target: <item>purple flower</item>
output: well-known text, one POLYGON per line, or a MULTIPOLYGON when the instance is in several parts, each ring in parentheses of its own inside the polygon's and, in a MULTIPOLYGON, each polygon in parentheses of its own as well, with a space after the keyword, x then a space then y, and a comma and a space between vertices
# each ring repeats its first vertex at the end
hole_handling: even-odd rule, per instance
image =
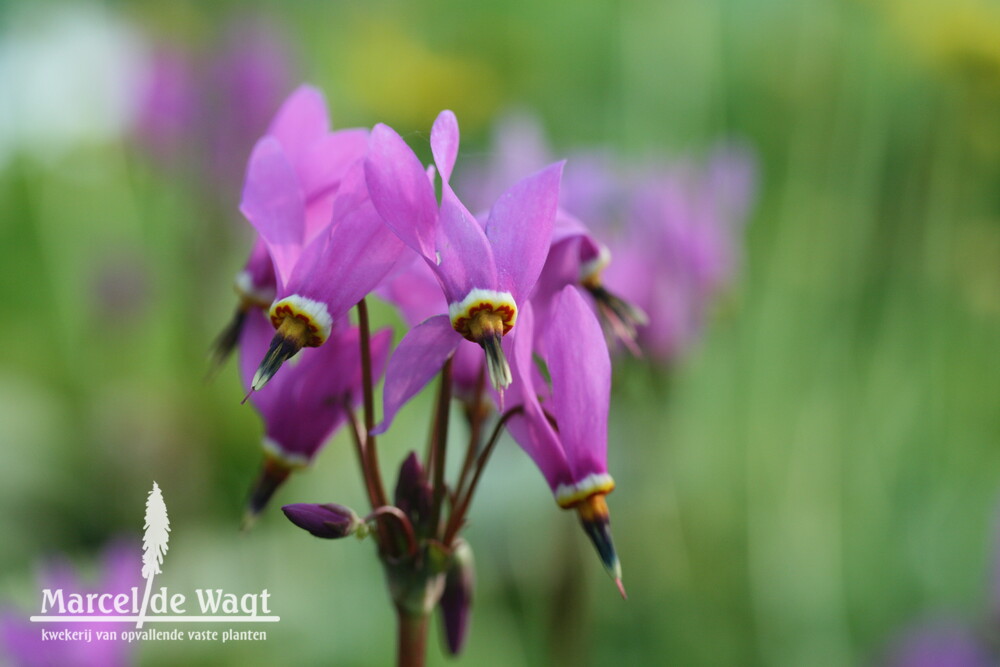
POLYGON ((510 433, 540 469, 561 508, 577 510, 585 531, 593 542, 606 569, 621 587, 621 570, 611 537, 609 517, 605 496, 614 489, 614 482, 607 470, 607 421, 610 397, 611 373, 610 357, 598 322, 576 289, 567 286, 554 298, 551 311, 545 323, 536 322, 533 309, 526 308, 513 341, 513 373, 515 380, 511 390, 511 403, 523 405, 523 414, 512 418, 508 425, 510 433), (551 391, 532 360, 536 352, 545 361, 551 381, 551 391), (540 326, 540 336, 536 337, 535 326, 540 326))
MULTIPOLYGON (((327 344, 318 348, 303 350, 297 362, 265 387, 251 394, 250 399, 264 421, 263 445, 266 456, 262 472, 251 493, 249 512, 254 516, 263 509, 272 494, 293 469, 309 465, 326 441, 348 419, 348 411, 362 402, 362 377, 358 329, 341 326, 333 329, 327 344)), ((259 360, 268 348, 273 332, 272 326, 262 312, 256 310, 249 313, 241 342, 241 373, 245 388, 250 386, 259 360)), ((382 374, 391 343, 391 330, 382 330, 371 337, 373 373, 376 379, 382 374)))
POLYGON ((364 524, 354 511, 344 506, 337 504, 321 504, 300 503, 282 506, 282 511, 292 523, 317 537, 325 539, 338 539, 356 533, 364 524))
POLYGON ((237 178, 254 142, 266 128, 268 121, 293 84, 291 55, 284 39, 274 24, 262 18, 249 20, 242 19, 226 24, 221 37, 215 34, 208 49, 201 54, 180 43, 159 43, 143 65, 142 82, 135 90, 136 139, 156 159, 169 164, 183 158, 176 166, 206 182, 211 194, 227 201, 238 186, 237 178))
POLYGON ((371 199, 382 218, 407 246, 419 253, 442 287, 449 313, 431 317, 408 333, 390 361, 385 398, 385 420, 379 429, 386 430, 399 407, 430 380, 464 339, 478 344, 485 350, 491 379, 498 391, 510 384, 510 370, 501 347, 501 338, 515 326, 519 306, 529 296, 547 255, 555 213, 562 164, 555 164, 517 183, 495 202, 483 227, 458 199, 449 183, 459 144, 458 124, 452 111, 440 113, 431 132, 431 147, 442 182, 441 204, 436 203, 433 184, 416 156, 397 133, 383 124, 374 128, 365 168, 371 199))
MULTIPOLYGON (((556 237, 567 218, 578 231, 560 240, 554 236, 550 255, 539 281, 539 305, 571 281, 587 290, 593 298, 603 325, 635 353, 642 349, 664 362, 683 352, 700 333, 712 302, 732 281, 738 264, 740 238, 756 189, 756 168, 752 153, 743 146, 724 145, 714 150, 703 167, 678 162, 627 165, 601 149, 571 153, 562 183, 556 237)), ((500 121, 495 132, 492 159, 469 186, 482 197, 496 189, 496 182, 514 170, 525 171, 545 163, 551 153, 538 120, 527 114, 515 114, 500 121)))
POLYGON ((368 196, 361 159, 367 144, 367 132, 356 130, 329 133, 317 131, 325 121, 325 110, 316 92, 310 103, 297 109, 291 122, 282 125, 257 143, 250 160, 240 209, 259 233, 273 262, 276 285, 276 300, 270 306, 269 316, 277 332, 250 386, 257 391, 276 373, 281 364, 303 347, 321 346, 330 336, 333 324, 375 287, 393 268, 405 247, 382 222, 368 196))
MULTIPOLYGON (((583 216, 597 224, 606 227, 614 206, 624 195, 608 156, 602 153, 590 152, 577 154, 568 162, 560 191, 561 207, 557 213, 549 252, 532 300, 536 307, 536 315, 542 317, 553 295, 567 285, 578 285, 588 291, 594 300, 602 323, 610 334, 620 339, 638 356, 639 351, 635 342, 637 327, 647 324, 645 313, 609 289, 602 280, 602 272, 612 259, 612 253, 577 216, 583 216)), ((482 169, 471 183, 482 199, 486 193, 498 190, 497 182, 516 173, 525 173, 547 162, 551 153, 538 120, 528 113, 511 114, 499 122, 494 138, 495 152, 488 168, 482 169)))
POLYGON ((204 110, 210 131, 205 137, 212 166, 218 181, 234 185, 231 178, 239 172, 255 137, 260 135, 281 99, 291 88, 294 82, 292 59, 288 45, 274 24, 262 18, 234 21, 228 25, 210 61, 204 65, 206 75, 203 81, 204 110))
MULTIPOLYGON (((51 665, 71 665, 81 667, 123 667, 133 663, 133 646, 124 641, 43 641, 39 624, 30 622, 28 613, 8 608, 0 611, 0 660, 7 664, 29 667, 47 667, 51 665)), ((141 585, 140 569, 141 551, 137 545, 128 543, 114 543, 105 549, 101 559, 99 580, 91 586, 83 585, 69 561, 61 560, 48 563, 39 575, 39 589, 62 589, 66 594, 79 593, 85 596, 89 593, 125 594, 132 598, 132 588, 141 585)), ((71 630, 107 630, 110 626, 106 623, 73 623, 71 630)))
POLYGON ((938 619, 910 629, 898 638, 891 648, 884 664, 888 667, 989 667, 996 664, 990 657, 988 650, 967 626, 953 619, 938 619))
POLYGON ((138 95, 136 114, 136 129, 139 139, 155 158, 167 162, 173 161, 184 148, 192 145, 191 129, 198 118, 198 107, 199 89, 195 74, 196 69, 190 57, 181 49, 163 45, 155 48, 146 66, 147 70, 138 95))
POLYGON ((604 285, 601 274, 611 261, 611 254, 607 246, 596 239, 584 224, 561 209, 557 217, 550 250, 532 298, 536 313, 544 317, 554 296, 568 285, 576 285, 587 291, 593 299, 602 323, 611 335, 619 339, 639 357, 640 352, 636 344, 637 328, 648 324, 648 318, 640 308, 619 297, 604 285))
MULTIPOLYGON (((378 295, 397 307, 407 326, 414 327, 431 317, 448 313, 448 305, 435 274, 422 258, 414 254, 411 262, 400 271, 384 281, 375 291, 378 295)), ((461 340, 452 358, 452 391, 456 397, 470 404, 475 401, 480 375, 484 370, 485 359, 479 346, 469 341, 461 340)))
MULTIPOLYGON (((302 220, 295 220, 301 227, 295 230, 304 245, 316 238, 330 223, 334 198, 348 168, 363 156, 367 148, 367 130, 353 129, 330 132, 326 103, 321 93, 311 86, 302 86, 289 97, 276 114, 265 135, 279 145, 290 166, 302 195, 304 213, 302 220)), ((269 308, 276 297, 277 281, 269 245, 258 235, 243 270, 236 276, 235 287, 240 301, 233 319, 216 343, 216 364, 223 362, 235 345, 246 313, 253 308, 269 308)))

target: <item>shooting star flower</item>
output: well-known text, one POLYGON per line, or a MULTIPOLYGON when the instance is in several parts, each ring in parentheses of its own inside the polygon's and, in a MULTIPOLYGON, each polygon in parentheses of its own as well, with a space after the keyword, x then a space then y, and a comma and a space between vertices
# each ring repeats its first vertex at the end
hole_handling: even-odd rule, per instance
MULTIPOLYGON (((271 138, 280 146, 300 190, 303 204, 303 219, 294 221, 299 227, 293 231, 303 244, 310 242, 328 226, 331 220, 333 200, 347 169, 365 154, 367 147, 367 130, 352 129, 330 132, 326 102, 319 91, 309 86, 301 86, 286 100, 271 123, 265 136, 271 138)), ((244 268, 237 276, 234 285, 239 301, 235 314, 215 344, 215 366, 222 365, 237 343, 247 312, 256 308, 268 309, 276 297, 277 281, 268 245, 262 237, 258 235, 244 268)), ((288 192, 295 190, 289 183, 288 192)))
POLYGON ((607 470, 607 420, 610 396, 611 370, 609 354, 598 322, 578 291, 567 286, 556 297, 538 347, 534 345, 535 316, 531 307, 523 309, 521 327, 514 335, 512 355, 515 382, 512 386, 510 403, 523 405, 523 412, 508 422, 508 430, 542 472, 560 507, 577 511, 584 530, 595 546, 604 566, 624 595, 621 579, 621 568, 611 536, 609 513, 605 496, 614 489, 614 482, 607 470), (537 351, 546 363, 551 380, 551 392, 532 360, 537 351), (544 404, 539 402, 538 394, 545 396, 544 404))
POLYGON ((357 158, 358 136, 354 130, 345 149, 341 133, 335 133, 307 154, 323 167, 322 174, 332 173, 331 163, 337 166, 340 177, 328 202, 326 197, 331 186, 327 180, 318 215, 309 194, 313 191, 308 170, 298 170, 293 155, 274 136, 266 136, 255 146, 248 168, 241 209, 266 244, 275 269, 276 299, 269 308, 270 320, 277 331, 251 382, 251 390, 259 390, 287 360, 304 347, 319 347, 330 337, 334 324, 393 270, 404 246, 382 222, 369 199, 361 159, 357 158))
MULTIPOLYGON (((333 433, 345 423, 349 416, 348 411, 362 403, 362 370, 359 352, 359 330, 354 327, 339 326, 332 329, 328 343, 320 348, 304 350, 299 361, 262 389, 252 394, 250 400, 261 416, 265 427, 263 442, 265 457, 260 474, 251 491, 246 517, 248 522, 263 510, 272 495, 294 469, 308 466, 333 433)), ((267 318, 259 310, 249 313, 241 344, 241 373, 245 387, 251 386, 258 361, 268 348, 273 330, 267 318)), ((391 331, 387 329, 375 333, 371 339, 373 375, 376 382, 384 369, 391 342, 391 331)))
POLYGON ((406 245, 421 255, 438 280, 448 305, 448 313, 427 319, 404 338, 389 364, 383 431, 400 406, 433 377, 464 339, 478 344, 485 351, 491 383, 500 391, 511 383, 510 369, 502 349, 501 338, 515 326, 520 303, 527 299, 544 264, 554 221, 562 163, 557 163, 518 182, 495 202, 483 227, 461 202, 449 184, 459 145, 458 123, 451 111, 441 112, 432 128, 431 143, 436 169, 442 180, 441 204, 436 203, 433 184, 414 153, 394 130, 381 124, 374 127, 365 169, 371 200, 384 221, 406 245))
POLYGON ((547 312, 553 298, 567 285, 576 285, 587 291, 594 300, 602 326, 623 343, 637 356, 642 355, 636 343, 637 327, 648 325, 648 319, 644 311, 607 288, 602 279, 602 272, 611 263, 611 252, 606 245, 593 236, 583 223, 561 209, 557 215, 551 246, 532 298, 536 313, 540 315, 547 312))

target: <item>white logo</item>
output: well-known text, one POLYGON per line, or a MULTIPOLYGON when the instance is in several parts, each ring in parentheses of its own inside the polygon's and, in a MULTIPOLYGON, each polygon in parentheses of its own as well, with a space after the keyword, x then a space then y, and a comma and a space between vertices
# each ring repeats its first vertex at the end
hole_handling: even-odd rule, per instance
MULTIPOLYGON (((140 604, 139 588, 133 585, 128 592, 79 593, 58 588, 42 590, 40 615, 29 617, 32 623, 134 623, 137 632, 121 632, 121 638, 130 641, 147 638, 151 631, 141 631, 144 623, 238 623, 242 622, 265 623, 278 622, 280 617, 270 614, 270 594, 266 588, 257 593, 235 594, 218 589, 196 589, 194 598, 199 613, 189 614, 189 596, 179 592, 171 592, 164 586, 153 592, 153 578, 160 573, 170 536, 170 523, 162 493, 155 480, 146 502, 141 570, 145 585, 140 604)), ((217 639, 218 632, 197 632, 191 639, 217 639)), ((173 639, 157 632, 155 639, 173 639)))

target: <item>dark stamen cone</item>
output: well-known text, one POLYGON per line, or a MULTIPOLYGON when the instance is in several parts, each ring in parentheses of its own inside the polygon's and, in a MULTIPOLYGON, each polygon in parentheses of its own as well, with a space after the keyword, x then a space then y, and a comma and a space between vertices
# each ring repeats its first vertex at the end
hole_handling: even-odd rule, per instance
POLYGON ((228 323, 213 342, 211 350, 211 361, 207 379, 212 379, 228 358, 237 345, 248 313, 251 306, 245 302, 241 302, 228 323))
POLYGON ((283 462, 269 455, 265 455, 261 470, 250 491, 242 523, 242 529, 247 530, 253 526, 257 517, 264 509, 277 489, 285 482, 291 472, 292 468, 283 462))
POLYGON ((496 390, 501 393, 512 381, 511 371, 502 349, 501 343, 504 332, 504 322, 501 316, 494 312, 485 310, 477 313, 468 323, 468 339, 478 343, 483 349, 486 355, 488 372, 492 383, 496 390))
POLYGON ((299 352, 305 344, 306 340, 305 334, 307 325, 297 318, 293 317, 285 317, 271 342, 268 350, 253 378, 251 391, 260 390, 274 375, 283 363, 299 352))
POLYGON ((619 338, 634 355, 641 356, 641 352, 636 343, 637 327, 648 324, 648 316, 643 310, 607 290, 601 283, 590 283, 584 285, 595 300, 602 324, 613 332, 615 337, 619 338))
POLYGON ((512 382, 511 371, 501 346, 502 334, 493 334, 477 341, 486 353, 488 371, 492 383, 499 393, 512 382))
POLYGON ((583 529, 594 545, 606 570, 615 582, 623 598, 627 598, 621 579, 621 566, 614 545, 610 529, 610 521, 609 512, 605 499, 605 494, 598 493, 589 497, 576 506, 583 529))

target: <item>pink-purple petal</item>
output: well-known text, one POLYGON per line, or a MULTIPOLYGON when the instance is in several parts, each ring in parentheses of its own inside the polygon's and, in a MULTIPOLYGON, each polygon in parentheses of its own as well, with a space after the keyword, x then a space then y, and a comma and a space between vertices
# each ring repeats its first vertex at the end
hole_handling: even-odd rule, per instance
POLYGON ((427 173, 414 153, 396 132, 384 124, 378 124, 372 131, 368 155, 365 161, 365 174, 372 202, 383 220, 404 243, 429 259, 434 260, 434 242, 437 219, 437 204, 432 184, 428 180, 427 173))
POLYGON ((446 182, 443 187, 437 248, 438 255, 435 269, 444 286, 446 297, 450 303, 460 301, 474 288, 493 290, 498 289, 497 272, 491 247, 480 224, 459 200, 446 182))
POLYGON ((486 227, 486 235, 492 247, 501 288, 511 292, 516 299, 526 298, 538 277, 546 258, 551 240, 559 193, 559 184, 563 166, 562 162, 550 166, 522 180, 506 191, 494 204, 490 212, 486 227))
POLYGON ((305 211, 304 197, 296 173, 278 141, 271 137, 265 137, 256 144, 248 166, 240 210, 265 241, 274 264, 278 282, 282 284, 287 282, 296 263, 303 242, 305 211))
POLYGON ((520 309, 518 324, 504 340, 511 363, 513 381, 506 391, 507 404, 512 408, 521 405, 524 413, 510 419, 507 424, 508 432, 536 464, 554 493, 560 484, 573 483, 572 473, 557 435, 546 418, 537 398, 542 387, 536 383, 536 370, 533 358, 534 317, 530 303, 520 309))
POLYGON ((372 204, 357 187, 348 186, 346 180, 334 204, 333 217, 335 223, 306 247, 296 266, 286 290, 280 295, 297 294, 324 303, 327 307, 329 316, 335 320, 340 317, 377 286, 396 266, 404 249, 403 243, 382 221, 372 204))
POLYGON ((447 315, 440 315, 431 318, 414 328, 404 337, 390 359, 387 370, 383 402, 383 422, 373 430, 373 434, 384 433, 391 425, 399 409, 433 379, 463 339, 453 329, 447 315))
POLYGON ((457 156, 459 145, 459 130, 457 120, 454 113, 448 109, 439 114, 432 127, 430 142, 435 163, 444 182, 449 182, 457 156))
POLYGON ((565 287, 556 297, 551 316, 545 330, 546 358, 552 384, 551 408, 557 420, 561 441, 576 481, 589 474, 606 472, 607 420, 610 397, 611 373, 610 357, 602 330, 594 314, 575 287, 565 287))
POLYGON ((269 126, 267 133, 279 141, 292 163, 298 166, 309 151, 329 130, 328 112, 323 94, 318 89, 304 84, 298 88, 282 105, 269 126))

